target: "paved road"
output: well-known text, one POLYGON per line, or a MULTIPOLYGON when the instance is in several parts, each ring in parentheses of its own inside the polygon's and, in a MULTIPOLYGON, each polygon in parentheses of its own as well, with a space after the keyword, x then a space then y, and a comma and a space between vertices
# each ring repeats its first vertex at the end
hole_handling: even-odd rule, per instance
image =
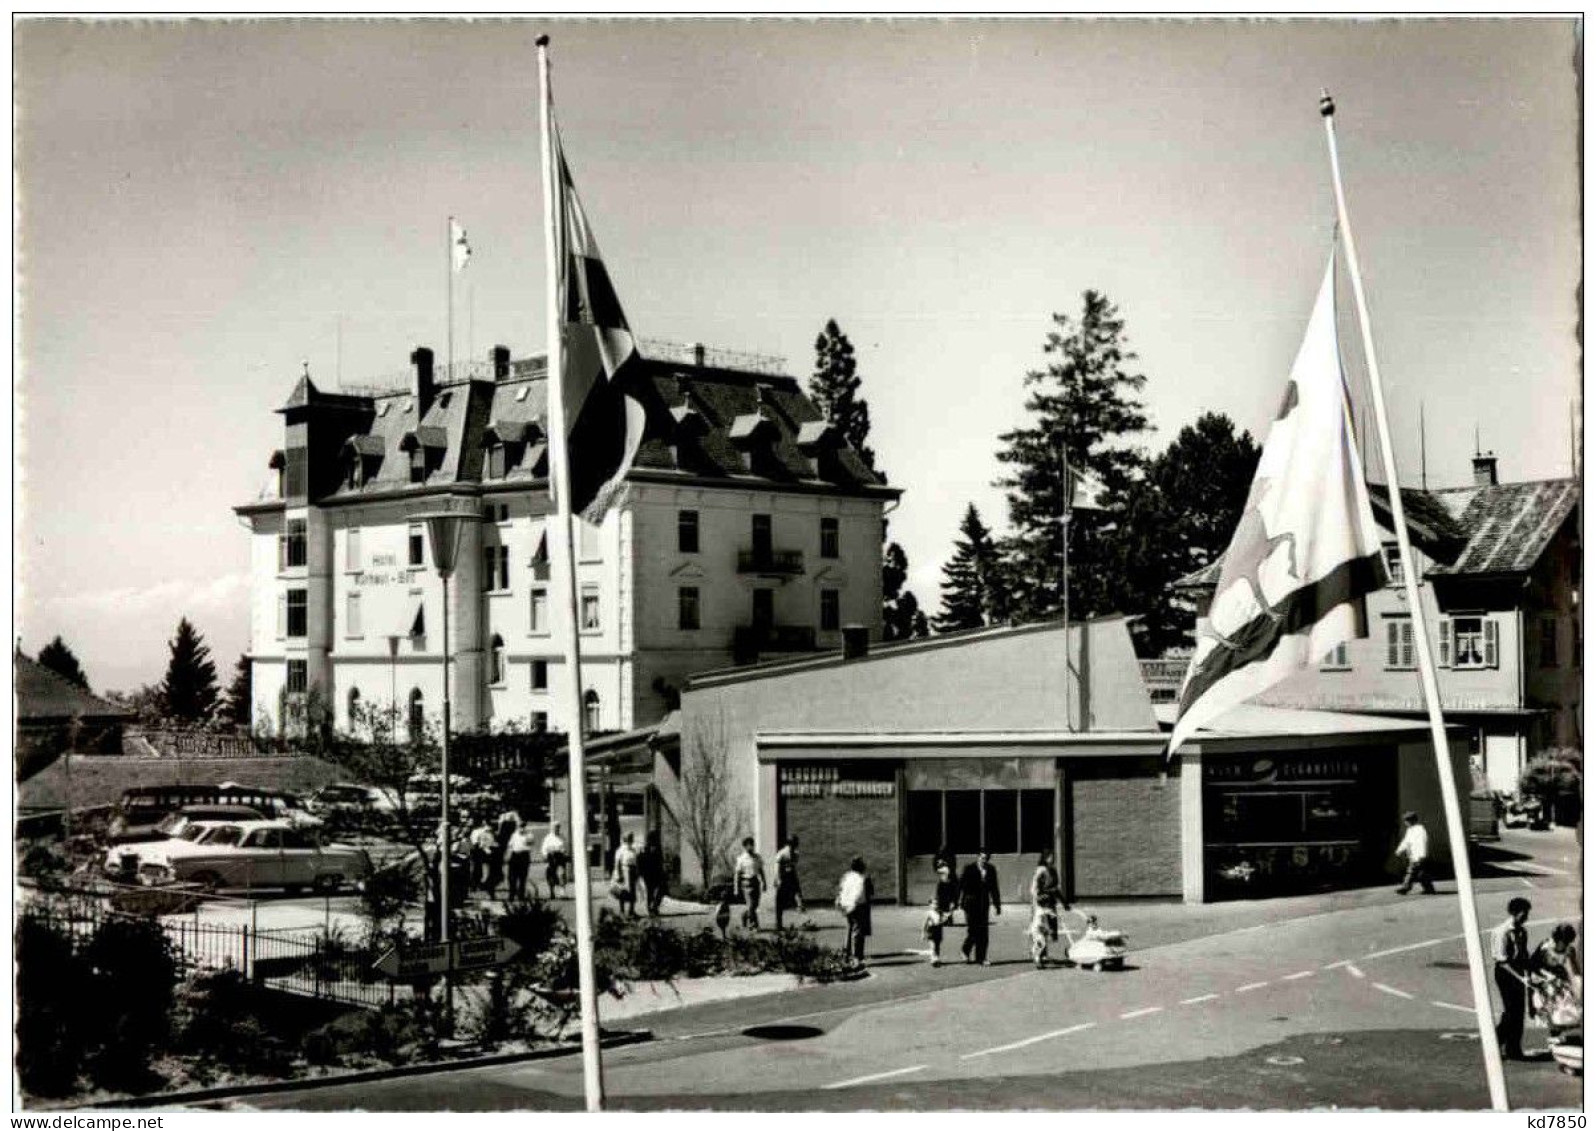
MULTIPOLYGON (((996 939, 1002 961, 990 968, 933 970, 878 940, 875 976, 866 982, 659 1015, 649 1021, 659 1040, 612 1053, 604 1065, 613 1107, 791 1109, 1006 1107, 1483 1107, 1486 1099, 1455 898, 1379 891, 1210 908, 1122 908, 1121 922, 1139 921, 1130 969, 1110 974, 1067 969, 1031 970, 1024 961, 1019 919, 1001 924, 996 939)), ((313 1109, 561 1109, 581 1106, 580 1062, 572 1059, 293 1093, 252 1101, 250 1106, 313 1109)), ((1532 936, 1545 935, 1555 920, 1579 920, 1579 893, 1567 836, 1510 835, 1504 846, 1522 852, 1481 883, 1481 916, 1492 923, 1511 894, 1534 900, 1532 936)), ((1509 1086, 1516 1107, 1576 1107, 1579 1085, 1542 1063, 1510 1065, 1509 1086)))

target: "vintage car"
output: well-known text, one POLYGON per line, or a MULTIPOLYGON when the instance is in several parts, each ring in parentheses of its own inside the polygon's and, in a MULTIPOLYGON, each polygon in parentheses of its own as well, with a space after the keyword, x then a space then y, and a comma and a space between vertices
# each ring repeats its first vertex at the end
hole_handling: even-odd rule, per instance
POLYGON ((153 825, 124 827, 122 831, 107 836, 107 840, 113 847, 128 844, 163 841, 181 836, 186 828, 197 822, 216 822, 262 820, 274 816, 260 808, 244 805, 222 804, 195 804, 184 806, 166 815, 153 825))
POLYGON ((363 880, 372 869, 366 851, 352 846, 320 843, 316 833, 281 820, 195 822, 179 837, 159 842, 124 846, 107 856, 107 871, 116 876, 136 875, 141 884, 188 883, 209 891, 242 889, 281 888, 291 893, 307 885, 320 893, 334 892, 345 884, 363 880))

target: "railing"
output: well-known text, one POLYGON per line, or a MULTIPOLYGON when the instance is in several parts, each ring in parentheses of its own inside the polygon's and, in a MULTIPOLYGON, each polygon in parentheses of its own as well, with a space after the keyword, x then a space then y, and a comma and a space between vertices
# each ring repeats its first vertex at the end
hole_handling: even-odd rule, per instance
POLYGON ((737 627, 734 633, 734 655, 743 663, 763 653, 803 652, 816 650, 816 630, 811 626, 779 625, 750 625, 737 627))
POLYGON ((144 728, 130 731, 133 736, 142 738, 161 755, 179 758, 190 757, 213 758, 247 758, 271 756, 271 751, 258 748, 251 736, 245 735, 161 728, 144 728))
POLYGON ((799 550, 738 550, 738 572, 774 575, 798 575, 804 573, 804 553, 799 550))
POLYGON ((787 373, 786 359, 782 356, 732 350, 651 338, 636 338, 636 343, 641 354, 649 359, 686 365, 699 365, 736 371, 781 376, 787 373))

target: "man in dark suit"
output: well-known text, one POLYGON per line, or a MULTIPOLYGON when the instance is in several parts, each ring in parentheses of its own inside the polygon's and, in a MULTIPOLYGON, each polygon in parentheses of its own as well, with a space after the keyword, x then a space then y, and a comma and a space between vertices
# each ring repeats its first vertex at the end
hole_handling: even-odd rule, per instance
POLYGON ((977 861, 967 865, 960 877, 960 905, 966 920, 967 933, 961 948, 967 963, 989 964, 987 957, 989 937, 988 909, 995 915, 1002 914, 998 878, 989 853, 983 848, 978 855, 977 861))

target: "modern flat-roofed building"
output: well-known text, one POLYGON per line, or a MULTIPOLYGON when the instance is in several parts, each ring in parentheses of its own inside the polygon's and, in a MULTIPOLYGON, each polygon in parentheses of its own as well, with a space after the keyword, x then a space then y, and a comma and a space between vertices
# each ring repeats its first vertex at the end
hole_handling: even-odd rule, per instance
MULTIPOLYGON (((286 435, 260 499, 234 508, 252 530, 252 683, 257 726, 278 729, 296 717, 294 708, 319 694, 335 727, 347 729, 361 706, 392 711, 401 731, 438 715, 442 704, 443 591, 419 515, 449 507, 471 510, 450 587, 451 702, 454 728, 567 729, 561 597, 551 586, 545 357, 511 360, 509 349, 495 347, 488 360, 439 373, 429 349, 415 349, 408 378, 357 391, 322 392, 306 372, 281 408, 286 435)), ((646 432, 622 500, 597 527, 578 521, 577 574, 585 726, 592 731, 624 731, 662 718, 690 673, 781 653, 836 648, 844 623, 880 633, 882 512, 900 493, 867 467, 798 386, 770 360, 691 347, 644 346, 646 432)))

